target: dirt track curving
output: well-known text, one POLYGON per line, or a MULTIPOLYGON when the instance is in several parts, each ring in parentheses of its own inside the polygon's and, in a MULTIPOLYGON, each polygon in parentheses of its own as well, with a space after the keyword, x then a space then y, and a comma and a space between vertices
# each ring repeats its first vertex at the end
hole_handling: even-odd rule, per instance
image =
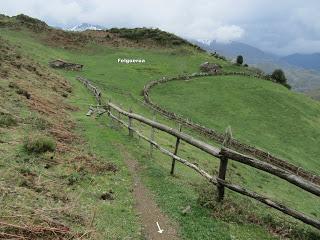
POLYGON ((125 146, 121 145, 115 146, 118 148, 127 165, 130 172, 132 174, 134 183, 133 188, 133 195, 135 200, 135 204, 136 210, 141 220, 143 226, 142 233, 145 239, 152 240, 178 240, 179 238, 177 234, 176 225, 172 223, 170 219, 162 212, 155 202, 151 193, 144 185, 141 180, 139 176, 139 165, 137 160, 126 150, 125 146), (164 231, 161 233, 158 232, 157 222, 164 231))

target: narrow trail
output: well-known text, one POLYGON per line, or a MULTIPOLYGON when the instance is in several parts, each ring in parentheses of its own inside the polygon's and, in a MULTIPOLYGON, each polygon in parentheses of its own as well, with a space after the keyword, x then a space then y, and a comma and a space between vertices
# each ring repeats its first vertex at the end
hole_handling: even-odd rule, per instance
POLYGON ((176 229, 168 217, 163 213, 157 205, 151 193, 144 185, 141 180, 139 176, 139 166, 138 162, 127 150, 124 145, 117 145, 117 146, 128 167, 130 173, 132 174, 134 183, 133 184, 133 194, 135 202, 135 207, 137 212, 140 217, 143 227, 142 232, 146 240, 178 240, 179 238, 176 229), (159 234, 158 230, 157 221, 163 232, 159 234))

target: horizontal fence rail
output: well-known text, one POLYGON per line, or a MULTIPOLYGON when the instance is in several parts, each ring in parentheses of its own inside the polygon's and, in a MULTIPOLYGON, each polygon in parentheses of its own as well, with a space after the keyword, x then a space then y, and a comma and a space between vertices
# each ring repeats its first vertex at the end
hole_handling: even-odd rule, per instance
MULTIPOLYGON (((235 184, 230 183, 224 179, 227 168, 227 159, 238 162, 270 174, 286 181, 300 188, 317 196, 320 196, 320 190, 319 186, 287 170, 243 154, 227 148, 232 137, 227 135, 224 138, 222 148, 218 148, 197 139, 181 131, 181 128, 178 130, 132 112, 132 111, 126 111, 113 103, 110 102, 105 105, 101 106, 110 118, 125 126, 129 131, 129 136, 133 137, 133 132, 149 143, 161 152, 169 156, 174 160, 179 162, 187 166, 192 169, 212 183, 217 186, 218 192, 218 201, 222 201, 225 188, 256 200, 266 205, 316 228, 320 230, 320 221, 312 218, 303 213, 288 207, 269 198, 235 184), (178 156, 177 157, 178 144, 180 140, 185 142, 216 158, 220 159, 220 163, 219 176, 212 176, 198 166, 178 156), (153 129, 157 129, 177 138, 176 149, 173 153, 158 144, 153 138, 154 137, 149 138, 143 135, 143 134, 133 127, 133 120, 137 121, 151 127, 153 129), (122 115, 128 118, 128 123, 119 117, 122 115), (117 111, 118 116, 113 115, 113 111, 117 111)), ((84 84, 95 96, 96 92, 99 92, 99 99, 101 104, 101 92, 94 88, 92 88, 93 84, 86 82, 84 84)))
POLYGON ((107 111, 109 107, 126 116, 141 122, 145 124, 153 127, 157 129, 165 132, 173 136, 177 137, 194 146, 216 157, 220 157, 219 150, 219 149, 215 147, 196 139, 175 129, 162 124, 146 118, 134 113, 130 113, 123 110, 114 104, 112 103, 107 103, 109 104, 105 107, 107 111))

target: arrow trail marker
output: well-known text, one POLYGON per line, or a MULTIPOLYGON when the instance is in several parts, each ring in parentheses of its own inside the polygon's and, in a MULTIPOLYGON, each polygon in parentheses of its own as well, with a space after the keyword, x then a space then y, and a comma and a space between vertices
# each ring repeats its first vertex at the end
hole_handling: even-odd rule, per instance
POLYGON ((159 230, 157 231, 161 234, 164 230, 160 228, 160 226, 158 222, 156 222, 158 228, 159 230))

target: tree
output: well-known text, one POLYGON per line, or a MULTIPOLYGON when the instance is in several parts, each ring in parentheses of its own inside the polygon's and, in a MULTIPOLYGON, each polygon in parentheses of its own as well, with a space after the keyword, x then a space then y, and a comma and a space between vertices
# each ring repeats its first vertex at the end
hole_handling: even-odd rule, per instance
POLYGON ((276 82, 285 86, 290 89, 291 87, 287 82, 287 80, 285 74, 282 69, 276 69, 276 71, 275 69, 271 75, 271 78, 275 80, 276 82))
POLYGON ((275 69, 271 75, 272 78, 277 82, 281 84, 285 84, 287 81, 285 74, 282 69, 276 69, 276 71, 275 69))
POLYGON ((239 55, 236 60, 237 64, 242 65, 243 63, 243 56, 241 55, 239 55))

